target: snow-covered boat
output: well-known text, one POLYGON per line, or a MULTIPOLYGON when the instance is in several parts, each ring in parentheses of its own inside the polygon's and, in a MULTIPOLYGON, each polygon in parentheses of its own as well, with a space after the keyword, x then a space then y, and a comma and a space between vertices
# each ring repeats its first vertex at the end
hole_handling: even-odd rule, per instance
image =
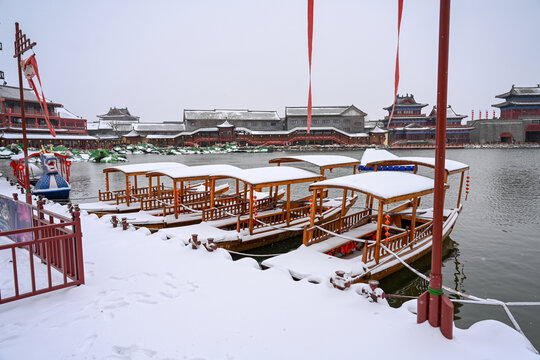
MULTIPOLYGON (((344 206, 341 201, 327 199, 323 196, 318 197, 312 206, 308 198, 291 199, 292 188, 319 181, 324 180, 325 176, 303 169, 284 166, 268 166, 259 168, 245 169, 218 169, 208 177, 212 183, 218 180, 228 179, 236 182, 236 200, 228 204, 217 205, 201 210, 201 218, 205 220, 200 224, 159 230, 168 237, 180 237, 186 240, 186 235, 197 234, 203 242, 210 237, 220 247, 235 251, 244 251, 287 239, 301 234, 304 227, 308 225, 310 221, 309 213, 312 207, 317 208, 316 223, 323 222, 339 216, 345 213, 355 201, 355 197, 346 198, 344 206), (260 193, 267 193, 266 197, 260 199, 260 193), (284 190, 284 200, 278 201, 284 190)), ((186 181, 186 178, 176 178, 176 181, 186 181)), ((170 170, 167 174, 172 177, 170 170)), ((160 171, 162 176, 165 172, 160 171)))
MULTIPOLYGON (((322 181, 311 185, 312 198, 316 199, 322 191, 335 190, 342 191, 345 197, 349 191, 362 195, 365 201, 365 207, 359 211, 319 225, 315 223, 314 212, 309 228, 304 231, 303 245, 288 253, 265 260, 262 264, 267 267, 277 267, 286 269, 296 278, 316 277, 331 278, 338 272, 348 281, 358 282, 382 278, 400 269, 404 265, 390 253, 396 253, 403 261, 410 263, 431 251, 432 241, 433 207, 419 208, 420 200, 434 192, 434 179, 412 173, 388 171, 375 171, 340 177, 322 181), (374 209, 374 201, 378 201, 378 208, 374 209)), ((385 166, 400 164, 413 165, 415 170, 420 166, 434 167, 434 158, 400 158, 387 151, 366 151, 362 163, 377 170, 385 166)), ((462 174, 456 206, 445 210, 443 216, 443 238, 447 237, 453 228, 462 209, 461 198, 465 173, 468 169, 467 165, 456 161, 446 160, 446 178, 452 174, 462 174)))
POLYGON ((155 186, 139 186, 138 176, 143 176, 148 172, 163 168, 178 168, 187 169, 188 165, 172 162, 160 162, 156 163, 147 163, 123 165, 106 168, 102 171, 105 175, 105 191, 99 190, 98 198, 99 202, 85 203, 80 204, 80 209, 99 215, 123 213, 138 211, 141 209, 141 200, 147 198, 151 195, 161 196, 171 192, 171 191, 165 188, 164 184, 158 184, 155 186), (120 190, 111 190, 110 174, 120 173, 125 177, 120 183, 120 190))

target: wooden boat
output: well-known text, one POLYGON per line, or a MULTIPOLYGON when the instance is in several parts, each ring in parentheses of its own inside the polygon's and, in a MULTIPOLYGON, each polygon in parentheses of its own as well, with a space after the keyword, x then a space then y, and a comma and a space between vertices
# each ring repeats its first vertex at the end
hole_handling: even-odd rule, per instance
POLYGON ((201 224, 160 230, 169 237, 184 236, 188 234, 197 234, 202 231, 205 238, 213 238, 214 242, 220 247, 235 251, 244 251, 287 239, 302 234, 303 228, 309 224, 310 220, 309 212, 311 207, 316 208, 318 213, 316 221, 321 222, 337 217, 352 206, 357 198, 347 198, 343 207, 341 202, 329 201, 322 196, 318 197, 312 207, 309 202, 291 200, 293 186, 324 180, 323 176, 307 170, 283 166, 271 166, 242 170, 226 173, 213 174, 209 179, 230 179, 236 181, 236 196, 239 201, 229 204, 207 208, 201 212, 205 219, 201 224), (261 192, 267 188, 269 196, 263 199, 257 198, 256 193, 261 192), (284 200, 278 202, 281 188, 285 188, 284 200))
POLYGON ((275 158, 268 162, 272 164, 275 163, 278 167, 283 163, 287 164, 294 163, 306 163, 318 167, 321 175, 325 175, 326 170, 332 172, 334 168, 352 167, 353 174, 356 174, 358 165, 361 165, 361 161, 351 157, 339 155, 298 155, 296 156, 287 156, 275 158))
POLYGON ((158 194, 161 196, 171 192, 165 188, 164 184, 160 183, 153 187, 139 186, 138 177, 143 176, 148 172, 163 168, 177 168, 188 169, 187 165, 173 162, 161 162, 155 163, 130 164, 110 167, 103 170, 105 177, 105 191, 99 190, 98 198, 99 202, 85 203, 80 204, 80 209, 97 215, 127 213, 141 210, 141 200, 147 198, 151 195, 158 194), (110 174, 119 173, 124 176, 121 189, 111 191, 110 174))
MULTIPOLYGON (((339 189, 346 196, 348 191, 360 194, 365 198, 365 208, 354 213, 317 226, 315 221, 311 221, 309 228, 304 231, 303 246, 288 253, 265 260, 262 265, 268 267, 278 267, 286 269, 296 278, 316 277, 333 278, 338 270, 348 281, 357 282, 382 278, 400 269, 403 265, 389 251, 398 254, 405 262, 410 263, 431 251, 432 238, 433 208, 420 208, 420 199, 434 193, 434 181, 428 177, 404 172, 386 171, 375 171, 335 178, 319 182, 311 185, 312 196, 315 200, 320 193, 329 189, 339 189), (373 203, 378 200, 378 211, 374 214, 373 203)), ((368 151, 362 163, 377 170, 385 166, 400 164, 414 165, 415 172, 419 166, 434 167, 434 158, 400 158, 387 152, 368 151)), ((461 198, 464 175, 468 169, 467 165, 446 159, 446 175, 461 174, 461 180, 456 207, 444 210, 443 237, 447 237, 453 228, 462 209, 461 198)))
MULTIPOLYGON (((206 209, 237 204, 241 201, 238 192, 239 187, 237 182, 237 193, 233 195, 226 195, 224 191, 230 188, 229 183, 215 184, 222 178, 227 178, 229 174, 242 171, 239 167, 223 164, 192 166, 188 168, 165 168, 148 172, 147 176, 149 187, 153 187, 154 179, 159 183, 164 177, 172 182, 172 189, 164 194, 159 189, 155 197, 143 199, 141 203, 141 211, 130 215, 127 219, 128 223, 137 226, 142 226, 152 229, 158 229, 166 227, 182 226, 199 223, 205 220, 206 209), (192 181, 203 181, 195 186, 190 185, 192 181)), ((266 195, 260 192, 260 198, 266 195)))

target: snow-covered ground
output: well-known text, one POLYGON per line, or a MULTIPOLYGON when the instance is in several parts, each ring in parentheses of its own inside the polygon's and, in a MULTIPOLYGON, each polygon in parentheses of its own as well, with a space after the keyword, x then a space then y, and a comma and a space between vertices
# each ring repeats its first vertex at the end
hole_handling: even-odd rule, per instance
MULTIPOLYGON (((416 325, 415 302, 408 302, 398 309, 391 308, 385 302, 371 303, 357 293, 363 285, 357 285, 347 291, 336 290, 325 282, 293 281, 289 274, 273 269, 262 271, 254 260, 246 258, 235 262, 222 248, 211 253, 202 248, 195 250, 176 239, 164 240, 160 233, 151 235, 145 229, 124 231, 112 228, 107 219, 99 219, 94 215, 82 214, 86 284, 6 304, 0 306, 0 359, 367 359, 371 358, 422 359, 539 359, 528 347, 528 342, 516 331, 504 324, 493 320, 479 322, 465 330, 454 328, 454 340, 448 340, 427 323, 416 325)), ((7 195, 15 192, 4 179, 0 179, 0 192, 7 195)), ((66 214, 66 207, 50 203, 46 208, 66 214)), ((1 271, 0 284, 4 284, 9 273, 1 271)))

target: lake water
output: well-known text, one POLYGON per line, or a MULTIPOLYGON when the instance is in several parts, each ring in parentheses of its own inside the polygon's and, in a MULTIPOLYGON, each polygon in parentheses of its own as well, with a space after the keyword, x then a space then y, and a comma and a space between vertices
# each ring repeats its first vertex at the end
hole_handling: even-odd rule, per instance
MULTIPOLYGON (((537 272, 540 267, 540 149, 465 149, 461 150, 447 150, 447 158, 470 164, 470 193, 450 238, 445 242, 443 258, 443 281, 445 285, 460 291, 484 298, 491 298, 507 301, 540 301, 540 280, 537 272)), ((131 163, 174 161, 190 165, 225 163, 243 168, 264 166, 274 157, 295 153, 280 152, 276 153, 241 153, 173 156, 147 155, 128 156, 131 163)), ((98 189, 104 189, 104 177, 101 170, 111 165, 90 163, 73 163, 71 181, 73 202, 96 201, 98 189)), ((482 319, 496 319, 511 325, 501 307, 455 304, 455 324, 462 329, 482 319)), ((407 270, 403 270, 381 281, 381 286, 387 293, 411 295, 418 295, 427 289, 427 283, 407 270)), ((512 311, 522 329, 537 348, 540 348, 540 307, 511 307, 512 311)), ((434 156, 434 150, 402 150, 393 152, 400 156, 434 156)), ((429 273, 431 257, 427 256, 414 263, 414 267, 425 274, 429 273)), ((456 188, 459 184, 456 179, 450 183, 452 188, 447 199, 448 206, 454 206, 456 188)), ((361 158, 362 151, 338 151, 325 153, 361 158)), ((0 172, 12 175, 8 160, 0 160, 0 172)), ((335 169, 330 177, 351 174, 349 169, 335 169)), ((283 244, 262 250, 267 253, 283 252, 283 244)), ((305 188, 299 188, 296 195, 303 196, 309 194, 305 188)))

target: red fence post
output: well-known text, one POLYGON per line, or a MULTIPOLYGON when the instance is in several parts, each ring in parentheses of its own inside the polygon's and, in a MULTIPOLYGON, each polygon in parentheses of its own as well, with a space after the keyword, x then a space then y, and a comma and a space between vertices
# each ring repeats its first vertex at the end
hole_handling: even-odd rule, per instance
POLYGON ((80 221, 80 213, 79 209, 77 205, 75 205, 75 210, 73 213, 73 223, 74 221, 73 230, 75 235, 76 255, 77 273, 80 284, 85 284, 84 271, 84 266, 82 246, 82 233, 80 221))

